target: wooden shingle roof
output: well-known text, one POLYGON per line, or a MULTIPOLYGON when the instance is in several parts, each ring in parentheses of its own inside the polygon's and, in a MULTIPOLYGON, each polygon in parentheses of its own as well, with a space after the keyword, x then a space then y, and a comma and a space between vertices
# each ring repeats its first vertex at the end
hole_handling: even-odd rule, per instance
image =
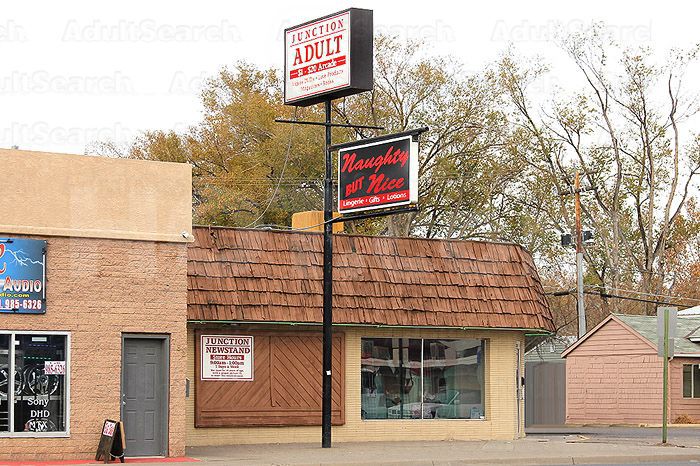
MULTIPOLYGON (((520 246, 513 244, 468 241, 340 235, 334 235, 333 317, 334 323, 423 326, 507 328, 554 330, 552 317, 531 256, 520 246)), ((322 235, 317 233, 268 231, 226 228, 195 227, 193 231, 196 240, 188 247, 188 320, 201 321, 322 322, 322 235)))

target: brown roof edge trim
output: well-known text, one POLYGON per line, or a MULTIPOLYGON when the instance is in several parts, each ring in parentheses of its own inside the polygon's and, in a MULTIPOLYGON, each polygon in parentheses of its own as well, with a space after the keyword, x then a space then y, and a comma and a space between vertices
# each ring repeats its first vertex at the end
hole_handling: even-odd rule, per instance
MULTIPOLYGON (((453 326, 441 326, 419 325, 414 326, 406 325, 372 324, 352 323, 333 323, 333 326, 344 327, 390 328, 428 329, 476 330, 512 331, 533 332, 538 332, 538 334, 554 335, 554 333, 545 329, 533 328, 494 327, 453 326)), ((274 321, 252 321, 230 320, 206 320, 192 319, 187 321, 188 324, 253 324, 276 325, 301 326, 322 326, 322 323, 312 322, 296 322, 274 321)))

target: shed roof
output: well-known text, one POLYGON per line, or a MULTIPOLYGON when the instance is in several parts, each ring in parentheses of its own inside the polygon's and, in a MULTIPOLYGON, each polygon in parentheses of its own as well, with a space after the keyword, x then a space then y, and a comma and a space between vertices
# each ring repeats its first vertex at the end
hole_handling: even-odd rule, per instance
MULTIPOLYGON (((588 333, 570 346, 562 353, 562 358, 566 356, 608 322, 614 319, 621 323, 628 329, 636 333, 649 343, 652 347, 656 349, 658 340, 657 327, 657 317, 642 315, 611 314, 588 333)), ((676 337, 674 339, 674 354, 677 356, 685 355, 700 356, 700 344, 692 342, 691 339, 700 334, 700 315, 677 315, 676 337)))
POLYGON ((545 339, 525 353, 525 361, 528 362, 553 361, 562 361, 563 359, 561 355, 569 345, 573 344, 577 340, 576 336, 558 336, 545 337, 545 339))
MULTIPOLYGON (((521 247, 515 244, 468 241, 341 235, 334 235, 333 318, 335 323, 383 325, 507 328, 554 330, 552 317, 531 256, 521 247)), ((243 229, 197 227, 193 230, 195 241, 188 247, 188 319, 196 321, 244 321, 317 323, 322 321, 322 235, 316 233, 267 231, 243 229)))
MULTIPOLYGON (((674 354, 700 354, 700 345, 692 342, 689 338, 700 326, 700 316, 692 316, 694 315, 683 316, 679 315, 677 318, 676 337, 674 340, 674 354)), ((658 341, 657 324, 657 316, 634 315, 616 314, 614 315, 650 342, 656 347, 658 341)))

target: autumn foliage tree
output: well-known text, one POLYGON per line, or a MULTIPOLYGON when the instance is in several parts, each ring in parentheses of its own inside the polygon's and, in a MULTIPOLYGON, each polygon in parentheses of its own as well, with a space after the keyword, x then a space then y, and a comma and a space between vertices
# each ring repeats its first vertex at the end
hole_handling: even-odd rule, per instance
MULTIPOLYGON (((622 49, 607 39, 603 26, 594 24, 588 31, 560 38, 560 46, 578 79, 567 83, 567 88, 544 96, 533 93, 532 86, 552 73, 545 64, 507 51, 497 62, 477 72, 467 72, 457 60, 432 55, 419 43, 379 35, 375 42, 375 90, 333 101, 333 119, 337 122, 384 126, 383 134, 424 126, 431 128, 420 138, 420 212, 348 224, 349 232, 442 238, 505 240, 521 243, 534 254, 548 290, 565 290, 573 284, 573 253, 558 245, 559 234, 573 231, 573 199, 564 195, 571 190, 576 170, 594 190, 584 197, 583 216, 586 227, 595 231, 595 243, 586 247, 587 288, 589 304, 589 326, 611 311, 652 312, 653 305, 609 296, 635 296, 654 301, 657 297, 678 294, 697 298, 700 281, 700 215, 693 199, 695 178, 700 172, 700 141, 692 124, 699 107, 685 79, 686 70, 696 62, 696 50, 674 52, 662 62, 649 50, 622 49)), ((185 132, 151 131, 136 139, 125 155, 136 158, 190 163, 193 168, 193 202, 195 223, 251 227, 269 226, 288 227, 292 212, 322 208, 323 134, 319 127, 274 123, 277 116, 322 121, 321 105, 293 110, 283 105, 282 83, 278 69, 262 70, 246 63, 223 69, 207 83, 201 97, 204 111, 200 122, 185 132)), ((575 311, 568 296, 551 299, 561 329, 575 328, 575 311)), ((334 143, 378 135, 377 131, 336 128, 334 143)))

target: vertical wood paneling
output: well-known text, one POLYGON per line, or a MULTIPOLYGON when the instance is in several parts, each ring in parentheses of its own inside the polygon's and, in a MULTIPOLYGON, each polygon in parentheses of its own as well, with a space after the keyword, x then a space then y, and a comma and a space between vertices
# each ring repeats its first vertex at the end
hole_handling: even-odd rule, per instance
MULTIPOLYGON (((200 377, 200 336, 202 332, 197 332, 195 340, 196 350, 195 365, 196 369, 195 422, 196 427, 318 425, 321 421, 321 394, 322 384, 321 371, 322 337, 319 332, 302 331, 292 332, 249 331, 245 334, 254 336, 254 381, 203 381, 200 377)), ((334 336, 334 357, 332 369, 336 376, 333 381, 333 423, 337 425, 344 423, 344 335, 337 331, 334 336)))

